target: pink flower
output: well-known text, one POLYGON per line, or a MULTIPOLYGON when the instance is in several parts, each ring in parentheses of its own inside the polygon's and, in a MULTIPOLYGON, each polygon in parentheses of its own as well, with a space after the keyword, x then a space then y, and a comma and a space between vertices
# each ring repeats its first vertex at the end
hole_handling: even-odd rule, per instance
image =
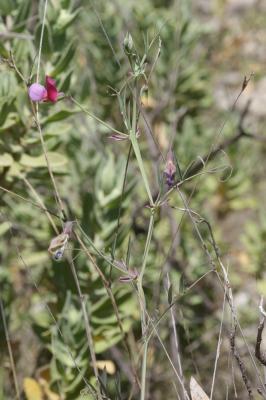
POLYGON ((56 102, 58 97, 58 91, 56 87, 55 80, 52 78, 48 76, 46 76, 46 85, 47 95, 45 99, 46 100, 53 102, 56 102))
POLYGON ((42 85, 38 83, 34 83, 29 87, 28 92, 29 96, 32 101, 37 102, 43 100, 45 96, 46 98, 47 93, 46 88, 42 85))
POLYGON ((49 101, 55 103, 57 100, 59 93, 56 87, 56 84, 54 79, 48 76, 46 76, 45 88, 43 85, 42 85, 38 83, 34 83, 29 87, 28 92, 30 99, 35 102, 44 101, 49 101))

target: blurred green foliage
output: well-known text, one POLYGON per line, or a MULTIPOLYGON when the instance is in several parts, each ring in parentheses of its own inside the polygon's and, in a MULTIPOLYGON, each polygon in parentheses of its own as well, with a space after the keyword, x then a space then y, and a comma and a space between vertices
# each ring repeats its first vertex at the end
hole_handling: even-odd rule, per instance
MULTIPOLYGON (((209 108, 213 107, 206 41, 209 31, 192 17, 188 2, 142 0, 141 5, 134 1, 92 2, 78 2, 63 0, 53 0, 48 3, 41 59, 41 83, 47 74, 56 79, 59 90, 66 94, 65 99, 54 104, 44 103, 39 104, 42 126, 51 166, 70 219, 74 216, 97 249, 121 262, 128 259, 130 268, 140 267, 145 246, 148 218, 146 194, 133 156, 131 155, 124 192, 123 188, 129 143, 112 141, 109 129, 90 118, 71 102, 68 95, 72 96, 98 117, 119 130, 125 131, 117 93, 131 74, 124 39, 129 47, 134 45, 133 70, 143 78, 143 104, 162 152, 166 154, 171 144, 182 175, 197 158, 206 154, 217 132, 217 126, 209 125, 209 108)), ((23 326, 30 326, 38 341, 38 349, 33 349, 34 365, 18 368, 19 377, 33 376, 40 383, 40 369, 47 368, 45 392, 47 399, 67 399, 90 398, 91 394, 79 395, 85 389, 83 375, 91 385, 96 385, 89 357, 84 323, 76 288, 67 258, 74 258, 91 323, 95 351, 99 360, 112 360, 114 348, 120 355, 114 359, 117 374, 106 377, 106 371, 101 371, 103 391, 109 399, 128 398, 131 388, 127 372, 122 369, 130 361, 123 345, 123 338, 128 337, 136 364, 141 345, 139 306, 133 284, 123 285, 118 280, 119 276, 97 253, 94 248, 89 248, 111 285, 125 337, 121 333, 112 304, 101 281, 76 240, 72 239, 65 259, 60 263, 51 260, 47 250, 54 233, 45 213, 22 198, 36 202, 36 192, 49 210, 58 213, 51 182, 32 113, 25 83, 14 69, 13 60, 29 86, 36 78, 36 61, 42 26, 43 2, 24 0, 2 0, 0 4, 0 32, 4 32, 0 48, 0 186, 10 192, 0 192, 0 275, 1 293, 10 332, 19 332, 23 326)), ((215 351, 217 342, 201 340, 195 343, 207 331, 217 333, 217 314, 223 294, 218 299, 211 280, 196 286, 193 292, 186 294, 186 288, 206 272, 206 257, 189 219, 185 217, 179 233, 178 226, 183 205, 176 193, 169 202, 176 208, 156 215, 155 232, 148 260, 145 288, 148 309, 155 320, 176 295, 185 293, 178 305, 177 327, 184 357, 184 369, 188 377, 194 370, 191 346, 196 355, 208 355, 215 351), (165 289, 162 272, 170 269, 171 293, 165 289)), ((211 166, 217 170, 201 178, 199 187, 194 190, 194 181, 188 183, 184 190, 186 196, 193 194, 191 207, 199 213, 196 223, 211 253, 216 258, 209 229, 201 222, 200 217, 216 222, 215 237, 223 240, 224 231, 219 222, 231 213, 257 207, 252 194, 252 184, 246 175, 245 162, 238 157, 238 146, 228 150, 235 168, 232 173, 228 159, 222 152, 211 166)), ((263 278, 265 230, 263 220, 260 229, 253 220, 244 233, 245 253, 249 253, 255 267, 248 269, 263 278)), ((157 350, 158 344, 152 342, 149 369, 156 378, 149 384, 155 400, 168 393, 168 398, 173 398, 174 390, 160 374, 164 372, 167 362, 157 350)), ((154 161, 149 143, 144 137, 145 124, 142 120, 140 143, 152 190, 156 193, 162 183, 164 166, 161 160, 154 161)), ((171 339, 169 324, 163 323, 160 334, 168 346, 171 339)), ((209 363, 199 365, 207 383, 211 378, 209 363)), ((8 400, 15 394, 8 379, 3 386, 8 400)), ((233 119, 229 124, 224 136, 230 135, 237 125, 233 119)), ((23 349, 24 337, 19 337, 19 347, 23 349)), ((130 104, 130 93, 126 94, 125 105, 130 104)), ((1 343, 5 332, 0 324, 1 343)), ((222 241, 221 252, 229 245, 222 241)), ((60 231, 60 220, 54 219, 60 231)), ((15 361, 21 357, 18 350, 15 361)))

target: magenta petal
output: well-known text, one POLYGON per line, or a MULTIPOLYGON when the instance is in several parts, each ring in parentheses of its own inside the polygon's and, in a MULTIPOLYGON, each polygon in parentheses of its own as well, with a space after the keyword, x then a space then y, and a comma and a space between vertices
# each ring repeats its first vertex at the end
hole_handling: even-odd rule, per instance
POLYGON ((28 92, 29 96, 32 101, 37 102, 43 100, 46 96, 46 88, 40 84, 38 83, 34 83, 29 87, 28 92))
POLYGON ((55 86, 56 86, 56 84, 55 79, 54 79, 51 77, 46 75, 46 85, 49 84, 55 86))
POLYGON ((48 76, 46 76, 46 83, 47 95, 47 99, 51 101, 52 102, 56 102, 58 97, 58 91, 56 87, 55 80, 48 76))

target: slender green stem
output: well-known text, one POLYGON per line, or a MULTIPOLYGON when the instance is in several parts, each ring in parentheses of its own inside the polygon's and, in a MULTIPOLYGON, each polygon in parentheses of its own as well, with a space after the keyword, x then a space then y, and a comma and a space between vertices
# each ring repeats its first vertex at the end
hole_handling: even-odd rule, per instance
POLYGON ((143 278, 145 271, 147 261, 147 257, 149 252, 151 240, 154 224, 154 210, 152 210, 152 214, 151 214, 148 233, 146 241, 144 253, 141 270, 138 280, 138 291, 140 300, 141 314, 142 330, 142 334, 145 335, 146 333, 146 326, 147 328, 146 319, 146 315, 145 311, 146 307, 145 295, 143 289, 143 278))
POLYGON ((132 145, 137 161, 142 177, 151 206, 154 206, 153 198, 151 192, 149 185, 148 180, 144 166, 136 135, 137 133, 137 107, 138 103, 137 96, 137 89, 135 89, 135 93, 133 101, 132 120, 132 129, 130 129, 129 134, 132 145))
POLYGON ((154 219, 155 209, 152 209, 149 223, 148 233, 146 241, 143 259, 141 271, 139 278, 139 280, 141 283, 142 285, 142 282, 145 271, 147 260, 147 258, 149 251, 152 235, 154 226, 154 219))
MULTIPOLYGON (((124 194, 126 185, 126 181, 128 170, 129 163, 132 147, 132 145, 130 144, 127 157, 125 171, 123 181, 121 197, 119 207, 117 221, 117 227, 116 229, 114 241, 112 247, 112 254, 111 252, 112 258, 112 263, 115 259, 115 255, 117 242, 119 232, 121 215, 122 211, 122 207, 124 198, 124 194)), ((110 283, 111 282, 112 270, 112 265, 110 268, 109 279, 110 283)))
POLYGON ((143 162, 138 143, 136 136, 136 132, 132 129, 131 131, 130 129, 130 138, 132 145, 138 164, 142 177, 145 187, 151 206, 155 205, 154 204, 153 199, 149 185, 143 162))
POLYGON ((140 400, 145 400, 145 394, 146 380, 147 362, 148 340, 147 342, 145 338, 143 357, 142 364, 141 382, 141 395, 140 400))
POLYGON ((147 366, 147 361, 148 341, 146 338, 147 329, 146 316, 146 306, 145 295, 143 289, 143 278, 145 271, 147 262, 147 258, 149 253, 151 241, 154 225, 154 214, 155 210, 152 208, 150 219, 148 233, 145 246, 141 270, 138 280, 138 291, 140 303, 141 313, 142 335, 144 339, 144 348, 142 362, 141 386, 141 395, 140 399, 143 400, 145 399, 146 378, 147 366))
POLYGON ((45 207, 43 207, 37 203, 26 198, 1 186, 0 185, 0 190, 12 196, 24 201, 25 202, 32 205, 32 206, 50 214, 51 215, 59 219, 60 220, 62 220, 62 218, 57 214, 51 210, 45 207))
POLYGON ((105 122, 96 116, 85 108, 84 108, 82 104, 81 104, 71 96, 70 95, 70 100, 75 104, 86 114, 90 116, 90 117, 98 122, 107 128, 116 133, 126 138, 128 138, 128 135, 114 128, 110 125, 105 122))
POLYGON ((41 198, 35 189, 31 184, 27 178, 25 176, 21 175, 21 179, 25 182, 26 186, 28 187, 35 197, 40 205, 40 206, 44 211, 49 221, 57 235, 59 235, 60 232, 59 232, 57 227, 54 222, 51 215, 50 215, 49 211, 46 211, 46 208, 41 198))
POLYGON ((41 59, 42 48, 44 32, 45 21, 46 17, 47 9, 48 0, 45 0, 44 7, 43 17, 41 29, 41 33, 39 47, 38 57, 37 66, 37 72, 36 81, 38 84, 39 80, 40 67, 41 59))
MULTIPOLYGON (((141 384, 140 400, 145 400, 146 384, 147 362, 148 342, 146 339, 147 328, 146 315, 146 304, 145 295, 143 289, 143 279, 146 267, 154 225, 154 220, 155 206, 151 192, 140 150, 137 138, 137 134, 138 114, 137 110, 138 106, 138 96, 137 83, 135 80, 135 87, 133 91, 133 101, 131 123, 131 128, 130 125, 130 116, 125 118, 125 125, 129 127, 129 135, 132 146, 144 184, 150 203, 151 209, 151 213, 148 232, 145 247, 140 274, 138 278, 137 287, 141 313, 141 320, 142 336, 144 340, 144 348, 142 361, 141 384)), ((126 113, 123 114, 126 116, 126 113)))
POLYGON ((96 253, 96 254, 104 260, 112 267, 113 267, 121 272, 125 275, 128 275, 128 271, 124 269, 118 265, 114 263, 114 260, 110 259, 100 250, 95 246, 91 238, 85 233, 80 224, 76 221, 78 227, 80 231, 85 238, 86 240, 96 253))
POLYGON ((98 398, 102 400, 102 397, 100 389, 99 373, 97 365, 97 361, 94 346, 92 334, 92 330, 86 305, 86 298, 82 293, 76 270, 75 265, 70 256, 68 260, 71 270, 76 286, 78 293, 79 298, 82 312, 84 320, 87 339, 88 344, 92 363, 94 374, 96 378, 97 382, 97 392, 98 398))

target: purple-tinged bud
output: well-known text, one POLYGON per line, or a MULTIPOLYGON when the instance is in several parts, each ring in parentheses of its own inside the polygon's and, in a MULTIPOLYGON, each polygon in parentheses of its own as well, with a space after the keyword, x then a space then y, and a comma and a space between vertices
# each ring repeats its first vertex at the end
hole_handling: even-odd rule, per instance
POLYGON ((128 136, 123 134, 124 135, 120 134, 112 134, 112 135, 108 137, 110 139, 116 141, 121 141, 128 140, 128 136))
POLYGON ((137 279, 139 275, 137 270, 135 269, 131 270, 128 270, 128 274, 127 276, 123 276, 119 277, 119 281, 122 283, 129 283, 133 281, 137 280, 137 279))
POLYGON ((176 168, 174 161, 173 152, 170 150, 167 155, 166 165, 165 168, 164 173, 167 185, 170 189, 173 186, 175 182, 175 178, 176 168))
POLYGON ((65 224, 63 229, 63 233, 69 235, 69 237, 72 233, 73 227, 73 225, 75 221, 67 221, 65 224))
POLYGON ((28 92, 29 96, 32 101, 37 102, 41 101, 46 97, 47 93, 47 92, 46 88, 42 85, 38 83, 34 83, 29 87, 28 92))

